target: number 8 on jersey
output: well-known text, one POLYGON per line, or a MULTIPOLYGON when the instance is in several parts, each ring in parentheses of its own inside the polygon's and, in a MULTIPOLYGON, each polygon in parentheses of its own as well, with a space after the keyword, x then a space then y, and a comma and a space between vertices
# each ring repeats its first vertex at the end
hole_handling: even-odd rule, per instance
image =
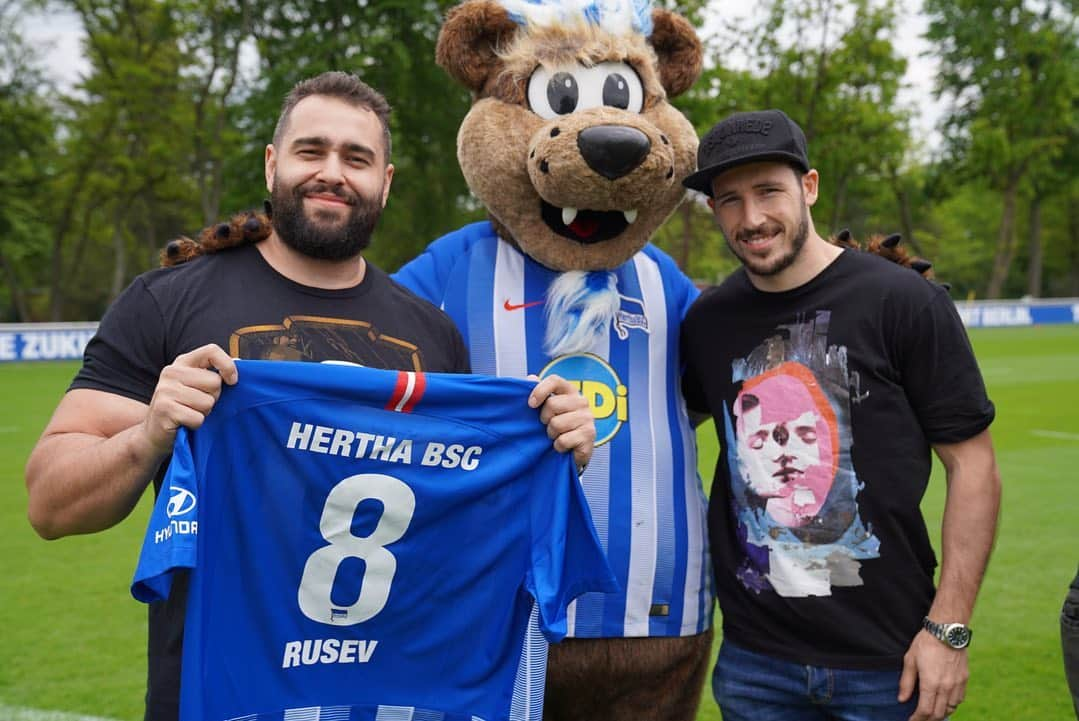
POLYGON ((327 497, 319 524, 320 532, 329 545, 321 547, 310 555, 305 565, 298 592, 300 610, 311 620, 332 625, 354 625, 371 619, 385 607, 397 566, 397 558, 385 547, 403 538, 415 511, 415 495, 405 483, 388 475, 367 473, 348 477, 332 488, 327 497), (346 607, 334 605, 331 599, 331 591, 340 565, 347 558, 358 558, 365 563, 364 577, 356 603, 346 607), (380 500, 384 510, 374 530, 366 538, 352 534, 352 521, 358 507, 364 500, 380 500))

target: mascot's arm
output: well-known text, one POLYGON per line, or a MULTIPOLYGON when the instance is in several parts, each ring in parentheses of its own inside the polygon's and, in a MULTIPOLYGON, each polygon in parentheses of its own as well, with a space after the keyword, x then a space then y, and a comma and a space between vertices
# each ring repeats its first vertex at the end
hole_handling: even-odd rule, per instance
POLYGON ((678 266, 673 259, 664 251, 655 246, 650 245, 648 248, 659 266, 660 272, 664 279, 664 284, 670 294, 669 301, 673 306, 675 319, 684 318, 690 307, 701 293, 693 282, 678 266))
MULTIPOLYGON (((900 244, 902 236, 896 233, 887 236, 873 235, 865 245, 853 239, 849 229, 844 229, 828 240, 833 244, 845 248, 869 252, 884 258, 890 261, 912 269, 928 279, 934 280, 935 276, 932 270, 932 263, 922 258, 910 255, 900 244)), ((946 289, 950 289, 950 284, 940 283, 946 289)))
POLYGON ((423 253, 406 263, 390 277, 425 300, 441 307, 451 286, 461 288, 459 275, 465 272, 474 252, 474 246, 479 242, 492 236, 491 226, 484 220, 443 235, 424 249, 423 253), (460 282, 454 286, 454 279, 460 282))
POLYGON ((200 255, 211 254, 232 247, 257 242, 264 239, 270 235, 271 227, 268 214, 247 211, 236 214, 227 222, 216 223, 203 229, 196 240, 184 236, 170 241, 160 253, 160 262, 163 267, 179 265, 200 255))
POLYGON ((467 226, 462 229, 448 234, 434 241, 417 257, 403 266, 391 276, 397 282, 436 306, 441 306, 459 263, 466 263, 474 241, 473 226, 467 226))

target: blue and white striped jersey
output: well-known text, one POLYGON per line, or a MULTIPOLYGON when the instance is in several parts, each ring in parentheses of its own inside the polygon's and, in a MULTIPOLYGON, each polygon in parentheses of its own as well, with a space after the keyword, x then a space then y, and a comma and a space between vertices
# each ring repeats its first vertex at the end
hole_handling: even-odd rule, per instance
POLYGON ((175 570, 192 568, 182 660, 180 718, 184 721, 338 721, 496 721, 541 719, 547 644, 565 634, 567 605, 582 592, 616 588, 599 545, 570 456, 555 452, 536 411, 526 407, 532 382, 479 376, 388 371, 340 365, 240 360, 238 385, 227 387, 200 430, 179 432, 172 462, 150 522, 131 592, 149 602, 167 597, 175 570))
POLYGON ((549 286, 559 275, 497 238, 489 222, 474 223, 438 239, 394 276, 395 280, 443 309, 454 319, 469 349, 473 372, 522 378, 529 374, 555 373, 579 384, 597 419, 597 448, 582 480, 597 531, 622 591, 614 594, 588 594, 577 600, 569 611, 568 635, 578 637, 678 636, 698 633, 710 627, 713 599, 706 538, 706 504, 696 466, 695 438, 680 390, 679 324, 698 292, 669 256, 650 244, 615 271, 621 310, 589 352, 551 358, 543 350, 546 322, 543 306, 549 286))

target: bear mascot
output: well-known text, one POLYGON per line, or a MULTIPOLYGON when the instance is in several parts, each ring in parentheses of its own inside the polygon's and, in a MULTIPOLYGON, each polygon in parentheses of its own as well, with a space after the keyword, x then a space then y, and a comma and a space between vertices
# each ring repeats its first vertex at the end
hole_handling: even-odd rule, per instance
MULTIPOLYGON (((595 453, 581 477, 598 532, 622 591, 612 594, 585 594, 570 609, 567 639, 550 648, 544 718, 553 721, 688 721, 695 717, 710 658, 713 597, 706 534, 706 501, 698 475, 694 430, 680 392, 679 325, 699 291, 669 257, 648 241, 684 198, 682 179, 696 169, 697 139, 692 124, 667 101, 688 89, 701 72, 702 46, 686 19, 643 0, 466 0, 449 11, 438 37, 436 62, 472 93, 473 103, 458 132, 458 161, 470 189, 486 208, 488 219, 448 233, 393 277, 452 316, 466 341, 474 373, 521 377, 555 373, 576 383, 594 411, 597 433, 595 453)), ((269 235, 267 216, 250 212, 202 232, 201 243, 184 238, 169 244, 161 257, 165 265, 269 235)), ((876 242, 873 250, 911 266, 893 236, 876 242)), ((857 247, 845 232, 836 242, 857 247)))
POLYGON ((694 719, 710 657, 712 597, 706 538, 706 502, 698 475, 694 431, 680 393, 679 324, 698 291, 672 260, 648 240, 685 197, 681 180, 696 168, 697 137, 691 124, 667 99, 688 89, 700 74, 703 48, 686 19, 641 0, 537 2, 514 0, 467 0, 449 11, 438 38, 436 61, 473 95, 473 103, 458 132, 458 161, 469 187, 486 208, 490 219, 443 236, 394 278, 443 309, 454 319, 470 351, 473 372, 515 376, 557 374, 577 383, 593 409, 597 428, 596 451, 581 478, 596 526, 622 591, 616 594, 589 594, 577 599, 570 613, 568 638, 550 649, 544 718, 552 720, 694 719))

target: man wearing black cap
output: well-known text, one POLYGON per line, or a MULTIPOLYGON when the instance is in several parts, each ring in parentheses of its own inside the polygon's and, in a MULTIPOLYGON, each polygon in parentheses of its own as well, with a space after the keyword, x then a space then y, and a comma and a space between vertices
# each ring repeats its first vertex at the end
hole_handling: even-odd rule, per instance
POLYGON ((881 258, 831 245, 816 232, 809 210, 817 200, 819 175, 809 164, 804 133, 783 111, 735 113, 719 123, 701 140, 697 171, 684 184, 707 195, 717 222, 743 267, 698 300, 681 326, 685 397, 690 409, 713 416, 722 448, 708 509, 711 550, 723 622, 723 642, 712 685, 725 721, 828 719, 888 721, 936 721, 955 711, 965 696, 969 621, 994 538, 1001 486, 988 429, 994 413, 961 322, 944 288, 881 258), (935 558, 919 508, 931 472, 931 447, 945 465, 948 483, 939 589, 934 589, 935 558))

